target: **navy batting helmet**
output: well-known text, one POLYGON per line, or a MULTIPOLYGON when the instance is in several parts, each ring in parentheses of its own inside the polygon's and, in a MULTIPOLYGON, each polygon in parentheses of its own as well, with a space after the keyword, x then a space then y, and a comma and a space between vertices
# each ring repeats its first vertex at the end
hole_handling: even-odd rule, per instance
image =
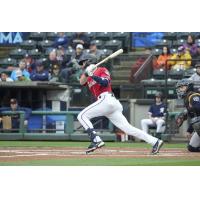
POLYGON ((86 67, 90 65, 91 64, 96 64, 97 62, 97 57, 95 55, 89 54, 85 54, 87 55, 83 56, 83 58, 79 60, 79 65, 83 65, 83 61, 84 63, 86 60, 85 67, 86 67))
POLYGON ((178 97, 180 98, 184 98, 187 94, 188 92, 193 91, 193 84, 192 80, 188 79, 183 79, 179 81, 178 81, 176 85, 176 92, 178 97), (180 88, 183 86, 187 86, 187 89, 183 91, 184 90, 180 90, 180 88))

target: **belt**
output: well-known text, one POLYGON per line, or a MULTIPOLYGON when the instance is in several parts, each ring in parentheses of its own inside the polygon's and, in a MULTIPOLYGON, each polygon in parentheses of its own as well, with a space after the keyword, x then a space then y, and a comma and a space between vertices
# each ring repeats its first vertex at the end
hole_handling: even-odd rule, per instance
POLYGON ((99 99, 103 97, 103 96, 108 94, 112 96, 113 97, 114 97, 114 93, 110 92, 104 92, 98 96, 97 99, 99 99))
POLYGON ((190 123, 193 124, 199 122, 200 122, 200 116, 192 118, 190 123))

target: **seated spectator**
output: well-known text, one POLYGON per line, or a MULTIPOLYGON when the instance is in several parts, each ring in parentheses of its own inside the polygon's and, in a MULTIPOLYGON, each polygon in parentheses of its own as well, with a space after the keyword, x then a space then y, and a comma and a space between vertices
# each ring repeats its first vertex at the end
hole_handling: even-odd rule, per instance
POLYGON ((103 54, 101 50, 98 49, 95 42, 91 42, 90 44, 89 51, 90 49, 89 54, 92 54, 96 56, 99 61, 101 59, 103 54))
MULTIPOLYGON (((18 104, 17 99, 13 98, 11 99, 10 100, 10 107, 6 107, 0 108, 0 113, 2 116, 4 112, 13 111, 13 112, 18 111, 26 112, 25 113, 24 126, 27 126, 28 125, 28 121, 31 113, 31 109, 30 108, 20 107, 18 104)), ((11 119, 11 123, 12 129, 15 129, 15 130, 12 130, 12 132, 18 132, 18 130, 16 130, 17 129, 19 129, 20 125, 20 114, 12 114, 14 115, 10 115, 11 119)), ((2 125, 2 121, 3 117, 1 117, 0 119, 1 127, 2 125)))
POLYGON ((68 38, 65 34, 65 32, 58 32, 58 36, 55 40, 55 42, 54 47, 60 49, 66 49, 68 46, 68 38))
POLYGON ((191 61, 192 57, 191 56, 187 51, 185 53, 185 50, 183 46, 181 46, 178 48, 178 52, 174 54, 171 58, 171 60, 176 60, 174 61, 169 61, 169 64, 173 66, 170 68, 175 69, 180 69, 184 70, 189 69, 191 65, 191 61))
POLYGON ((56 50, 52 50, 49 54, 48 59, 43 63, 46 70, 50 70, 53 66, 54 65, 58 65, 59 67, 61 63, 60 62, 57 58, 57 51, 56 50))
POLYGON ((48 81, 49 76, 49 72, 46 70, 45 69, 43 63, 38 61, 37 63, 36 61, 36 69, 31 73, 30 77, 32 81, 48 81))
POLYGON ((163 49, 161 56, 160 54, 157 60, 157 64, 158 65, 154 66, 154 70, 161 69, 165 69, 166 64, 167 64, 167 68, 168 70, 170 69, 170 65, 167 63, 166 62, 167 60, 171 58, 171 56, 170 51, 168 47, 164 46, 163 49))
POLYGON ((72 60, 74 60, 74 58, 77 62, 78 64, 79 60, 81 60, 84 56, 85 54, 83 50, 84 50, 84 48, 82 44, 78 44, 76 47, 76 49, 74 53, 72 54, 71 59, 72 60))
POLYGON ((165 123, 166 107, 164 103, 162 101, 162 94, 161 92, 157 92, 155 96, 155 103, 150 106, 148 114, 149 115, 149 119, 143 119, 141 120, 141 124, 142 130, 148 133, 149 126, 156 126, 156 137, 160 139, 161 138, 161 134, 165 131, 165 126, 163 126, 165 123))
POLYGON ((200 62, 195 65, 196 70, 196 74, 195 72, 189 79, 193 81, 197 81, 198 82, 199 81, 200 83, 200 62))
POLYGON ((200 43, 197 43, 197 51, 195 56, 192 57, 196 60, 194 60, 192 62, 192 66, 194 66, 200 62, 200 43))
POLYGON ((85 49, 89 48, 90 40, 88 36, 83 32, 77 32, 73 34, 71 39, 70 42, 70 46, 74 49, 76 48, 77 44, 81 44, 83 45, 85 49))
POLYGON ((20 81, 30 81, 30 78, 23 75, 22 71, 19 69, 18 68, 15 72, 15 76, 16 78, 15 82, 20 81))
POLYGON ((52 82, 62 82, 61 76, 60 73, 61 71, 59 66, 58 65, 54 65, 50 71, 50 76, 49 81, 52 82))
POLYGON ((20 70, 24 78, 25 77, 27 79, 29 79, 30 75, 31 74, 27 71, 26 67, 27 68, 26 64, 26 60, 24 59, 22 59, 19 63, 19 68, 13 71, 12 70, 11 76, 11 80, 12 78, 15 82, 16 80, 17 82, 19 76, 18 76, 17 78, 16 74, 17 75, 16 73, 18 72, 18 75, 20 74, 19 73, 20 70))
POLYGON ((12 79, 8 76, 6 72, 1 72, 0 75, 0 82, 13 82, 13 79, 12 79))
POLYGON ((187 42, 187 43, 182 46, 186 49, 184 50, 189 53, 192 57, 196 56, 197 52, 197 45, 195 43, 195 37, 192 35, 188 35, 187 42))

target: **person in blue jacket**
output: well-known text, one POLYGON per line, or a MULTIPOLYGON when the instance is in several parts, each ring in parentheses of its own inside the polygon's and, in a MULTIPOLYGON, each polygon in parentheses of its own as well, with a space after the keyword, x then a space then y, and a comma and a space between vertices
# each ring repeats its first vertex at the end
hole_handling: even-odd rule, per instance
MULTIPOLYGON (((10 101, 10 107, 6 107, 0 108, 0 116, 2 116, 2 115, 6 115, 5 111, 6 112, 8 112, 13 111, 11 112, 21 111, 25 113, 24 127, 28 125, 28 121, 32 111, 30 108, 22 107, 18 105, 18 102, 16 98, 11 98, 10 101)), ((13 129, 12 132, 16 132, 20 131, 18 130, 20 126, 20 114, 18 113, 14 114, 11 115, 12 129, 13 129)), ((2 118, 0 117, 0 123, 2 127, 2 118)))
POLYGON ((32 71, 31 76, 30 74, 30 79, 33 81, 48 81, 49 79, 49 73, 45 68, 42 62, 38 61, 36 63, 36 69, 32 71))

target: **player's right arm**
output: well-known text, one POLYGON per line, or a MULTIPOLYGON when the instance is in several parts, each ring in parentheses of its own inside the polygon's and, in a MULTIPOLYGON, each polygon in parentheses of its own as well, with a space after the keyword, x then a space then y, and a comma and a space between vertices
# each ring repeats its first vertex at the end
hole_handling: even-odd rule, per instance
POLYGON ((87 76, 83 73, 80 78, 80 85, 85 85, 87 82, 87 76))

